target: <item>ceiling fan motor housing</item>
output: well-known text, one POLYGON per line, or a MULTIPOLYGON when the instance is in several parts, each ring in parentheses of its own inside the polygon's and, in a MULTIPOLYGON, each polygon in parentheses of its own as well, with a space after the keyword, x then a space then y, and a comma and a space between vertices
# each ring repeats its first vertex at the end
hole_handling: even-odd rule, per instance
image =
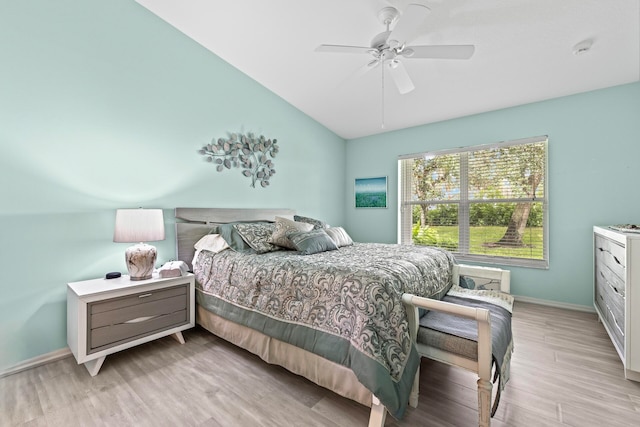
POLYGON ((382 24, 387 26, 387 31, 390 25, 396 21, 399 15, 399 11, 395 8, 390 6, 389 7, 385 7, 381 9, 378 13, 378 18, 382 24))

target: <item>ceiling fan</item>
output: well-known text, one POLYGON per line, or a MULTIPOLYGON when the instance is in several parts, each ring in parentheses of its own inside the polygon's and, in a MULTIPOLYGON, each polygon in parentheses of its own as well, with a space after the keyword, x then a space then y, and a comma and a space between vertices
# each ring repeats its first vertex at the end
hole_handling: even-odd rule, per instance
POLYGON ((356 72, 356 76, 360 76, 382 64, 388 67, 390 76, 402 95, 416 89, 401 60, 410 59, 470 59, 475 49, 474 45, 423 45, 411 46, 407 45, 418 35, 419 28, 431 10, 427 7, 419 4, 408 4, 401 17, 398 10, 393 7, 385 7, 377 14, 380 20, 387 30, 373 37, 370 47, 323 44, 314 49, 318 52, 345 53, 362 53, 371 55, 373 59, 356 72), (394 29, 389 28, 394 24, 394 29))

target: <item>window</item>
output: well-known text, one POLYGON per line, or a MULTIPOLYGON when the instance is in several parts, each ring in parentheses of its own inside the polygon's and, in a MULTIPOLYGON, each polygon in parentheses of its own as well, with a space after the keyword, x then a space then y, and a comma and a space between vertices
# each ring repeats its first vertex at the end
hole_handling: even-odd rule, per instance
POLYGON ((403 244, 438 246, 454 253, 459 260, 543 268, 548 268, 547 136, 474 147, 402 156, 399 160, 400 209, 399 218, 399 241, 403 244))

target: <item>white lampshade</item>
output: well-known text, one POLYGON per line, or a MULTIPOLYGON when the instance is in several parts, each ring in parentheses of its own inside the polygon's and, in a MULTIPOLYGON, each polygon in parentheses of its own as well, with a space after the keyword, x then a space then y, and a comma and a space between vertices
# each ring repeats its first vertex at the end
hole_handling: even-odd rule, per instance
POLYGON ((118 209, 116 212, 116 217, 113 242, 139 243, 128 248, 125 253, 125 259, 131 280, 145 280, 151 278, 157 255, 156 248, 143 242, 165 240, 165 234, 163 212, 161 209, 143 209, 118 209))
POLYGON ((116 217, 114 235, 113 241, 127 243, 157 241, 165 239, 165 232, 163 214, 162 209, 141 209, 118 209, 116 212, 116 217))

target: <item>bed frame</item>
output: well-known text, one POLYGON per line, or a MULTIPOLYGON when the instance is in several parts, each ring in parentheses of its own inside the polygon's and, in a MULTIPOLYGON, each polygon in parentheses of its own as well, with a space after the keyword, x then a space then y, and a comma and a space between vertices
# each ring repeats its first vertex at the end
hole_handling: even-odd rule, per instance
MULTIPOLYGON (((359 382, 351 370, 307 351, 267 336, 259 332, 224 319, 198 307, 195 322, 214 334, 259 356, 268 363, 279 365, 341 395, 371 408, 368 427, 384 427, 387 411, 377 398, 359 382)), ((416 344, 421 357, 427 357, 471 370, 479 374, 478 384, 480 426, 488 426, 491 401, 491 384, 490 379, 492 363, 489 314, 487 310, 470 308, 406 294, 402 298, 407 305, 412 337, 416 341, 418 324, 418 307, 441 310, 478 320, 479 336, 478 347, 479 351, 478 360, 474 361, 416 344)), ((192 260, 195 252, 194 245, 202 236, 209 233, 214 225, 236 221, 275 220, 276 216, 292 218, 296 211, 289 209, 238 209, 216 208, 175 208, 176 248, 177 258, 185 262, 192 271, 192 260)), ((501 289, 509 291, 509 271, 469 266, 454 266, 454 279, 457 283, 459 274, 499 281, 501 289)), ((417 371, 409 405, 416 408, 418 401, 419 371, 417 371)))

